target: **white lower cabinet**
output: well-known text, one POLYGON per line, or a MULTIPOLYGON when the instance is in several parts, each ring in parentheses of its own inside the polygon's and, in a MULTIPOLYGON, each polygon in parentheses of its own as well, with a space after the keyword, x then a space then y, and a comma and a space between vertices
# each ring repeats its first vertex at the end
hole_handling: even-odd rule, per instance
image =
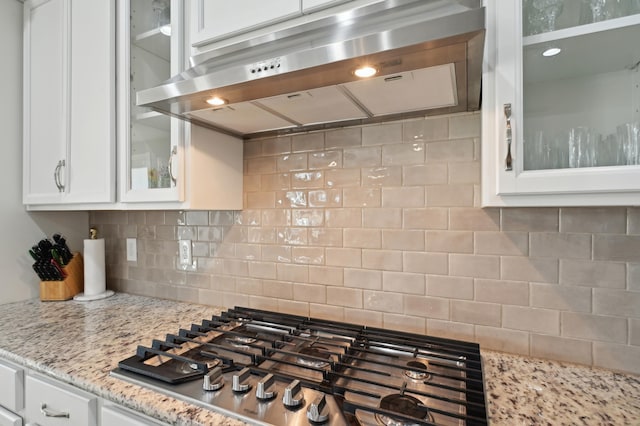
POLYGON ((22 426, 23 422, 21 417, 14 413, 1 407, 0 408, 0 426, 22 426))
POLYGON ((0 426, 23 426, 23 420, 19 413, 24 409, 24 370, 18 366, 4 361, 0 361, 0 426))
POLYGON ((97 426, 97 417, 98 397, 65 384, 36 374, 26 376, 25 391, 25 414, 27 421, 27 425, 52 426, 97 426))
POLYGON ((0 358, 0 426, 162 426, 166 424, 131 409, 126 408, 65 383, 29 370, 0 358))
MULTIPOLYGON (((19 366, 2 361, 0 361, 0 407, 4 408, 15 413, 21 411, 24 407, 24 370, 19 366)), ((0 422, 0 425, 4 426, 4 423, 0 422)))

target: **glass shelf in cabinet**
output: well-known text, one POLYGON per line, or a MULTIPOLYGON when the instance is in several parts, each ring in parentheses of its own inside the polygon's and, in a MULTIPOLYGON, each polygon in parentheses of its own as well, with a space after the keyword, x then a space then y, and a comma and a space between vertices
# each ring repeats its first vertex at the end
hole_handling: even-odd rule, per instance
POLYGON ((136 114, 134 118, 136 122, 160 130, 166 131, 170 131, 171 127, 171 122, 170 117, 160 113, 153 111, 149 111, 145 112, 136 114))
MULTIPOLYGON (((597 32, 569 31, 575 28, 553 32, 565 34, 567 36, 549 38, 536 35, 527 38, 531 40, 540 40, 536 43, 527 43, 523 50, 523 59, 524 81, 529 83, 556 80, 630 69, 640 60, 640 30, 640 15, 635 15, 631 17, 619 18, 626 21, 626 25, 607 26, 606 30, 602 29, 597 32), (561 53, 551 57, 543 57, 542 52, 551 47, 561 48, 561 53)), ((588 25, 606 24, 617 20, 612 20, 588 25)))
POLYGON ((170 45, 171 37, 163 34, 159 28, 157 28, 137 35, 132 38, 132 43, 139 47, 152 53, 168 62, 170 61, 170 45))
POLYGON ((635 25, 640 25, 640 14, 636 14, 618 18, 566 28, 544 33, 527 36, 523 36, 523 46, 535 45, 552 42, 558 40, 581 36, 588 34, 597 33, 614 30, 635 25))

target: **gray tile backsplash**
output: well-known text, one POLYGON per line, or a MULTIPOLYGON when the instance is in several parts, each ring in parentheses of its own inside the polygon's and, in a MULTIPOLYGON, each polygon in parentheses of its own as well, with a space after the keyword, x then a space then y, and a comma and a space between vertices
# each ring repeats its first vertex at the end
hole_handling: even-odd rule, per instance
POLYGON ((241 305, 480 342, 482 347, 640 373, 640 208, 479 208, 480 166, 480 117, 479 113, 417 119, 245 142, 244 211, 205 211, 91 212, 90 220, 107 240, 108 287, 125 292, 220 306, 241 305), (194 264, 186 268, 178 264, 178 239, 192 239, 194 264), (138 262, 126 262, 125 238, 138 238, 138 262))

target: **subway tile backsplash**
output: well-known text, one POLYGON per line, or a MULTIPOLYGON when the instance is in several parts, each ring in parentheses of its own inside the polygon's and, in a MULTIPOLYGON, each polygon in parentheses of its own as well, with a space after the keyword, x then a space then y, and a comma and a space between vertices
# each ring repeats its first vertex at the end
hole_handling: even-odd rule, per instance
POLYGON ((119 291, 226 307, 240 305, 479 342, 485 348, 640 373, 640 208, 479 208, 480 168, 480 113, 408 120, 245 142, 244 211, 199 211, 91 212, 91 222, 107 240, 108 287, 119 291), (192 239, 194 264, 183 268, 178 261, 178 239, 192 239), (138 262, 126 262, 125 238, 138 238, 138 262))

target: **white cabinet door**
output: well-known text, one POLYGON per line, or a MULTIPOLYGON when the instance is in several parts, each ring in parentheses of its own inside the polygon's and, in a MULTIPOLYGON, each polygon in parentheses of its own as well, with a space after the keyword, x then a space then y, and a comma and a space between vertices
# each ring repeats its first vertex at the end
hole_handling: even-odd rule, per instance
POLYGON ((137 91, 158 85, 184 69, 184 22, 182 1, 176 0, 153 3, 146 0, 120 0, 118 25, 119 83, 118 90, 119 98, 119 197, 126 209, 156 209, 179 208, 184 209, 233 210, 242 209, 242 140, 202 128, 193 129, 189 124, 136 105, 135 99, 137 91), (155 17, 157 11, 171 26, 170 36, 161 31, 165 21, 159 22, 155 17))
POLYGON ((25 414, 27 422, 34 423, 40 426, 97 426, 97 397, 48 378, 32 375, 27 375, 26 380, 25 414))
MULTIPOLYGON (((487 0, 487 30, 483 87, 482 204, 489 206, 640 205, 640 162, 637 158, 628 162, 616 153, 626 137, 620 131, 628 124, 640 129, 640 75, 634 67, 640 57, 640 11, 621 12, 606 19, 592 17, 588 2, 562 2, 564 9, 539 11, 534 9, 523 11, 522 6, 531 2, 506 2, 487 0), (560 48, 560 53, 555 56, 542 55, 549 47, 560 48), (557 13, 553 28, 549 27, 549 15, 557 13), (504 109, 508 104, 511 114, 508 120, 504 109), (510 168, 506 161, 511 156, 510 168)), ((640 133, 636 133, 635 149, 640 151, 640 133)))
POLYGON ((109 202, 115 202, 115 0, 88 0, 84 1, 56 0, 30 0, 24 3, 24 141, 23 202, 30 205, 109 202))
POLYGON ((278 0, 266 2, 261 0, 236 0, 232 1, 222 0, 190 0, 190 43, 194 46, 201 46, 217 39, 221 39, 252 30, 301 15, 300 0, 278 0))
POLYGON ((183 198, 183 181, 177 178, 181 172, 177 146, 182 144, 182 123, 178 120, 136 105, 136 93, 160 84, 183 69, 183 6, 180 1, 119 0, 118 33, 118 87, 119 103, 118 107, 119 161, 119 182, 120 200, 126 202, 180 202, 183 198))
POLYGON ((66 163, 68 131, 67 97, 69 72, 68 67, 69 48, 68 44, 69 8, 69 0, 26 1, 24 12, 24 87, 23 144, 24 154, 23 187, 25 204, 57 203, 62 201, 64 194, 53 176, 56 171, 61 172, 57 176, 64 176, 66 169, 61 170, 62 161, 66 163))
POLYGON ((115 202, 115 133, 115 72, 115 0, 83 0, 72 2, 71 13, 71 76, 69 113, 70 117, 70 128, 68 154, 68 190, 65 202, 72 203, 115 202))

